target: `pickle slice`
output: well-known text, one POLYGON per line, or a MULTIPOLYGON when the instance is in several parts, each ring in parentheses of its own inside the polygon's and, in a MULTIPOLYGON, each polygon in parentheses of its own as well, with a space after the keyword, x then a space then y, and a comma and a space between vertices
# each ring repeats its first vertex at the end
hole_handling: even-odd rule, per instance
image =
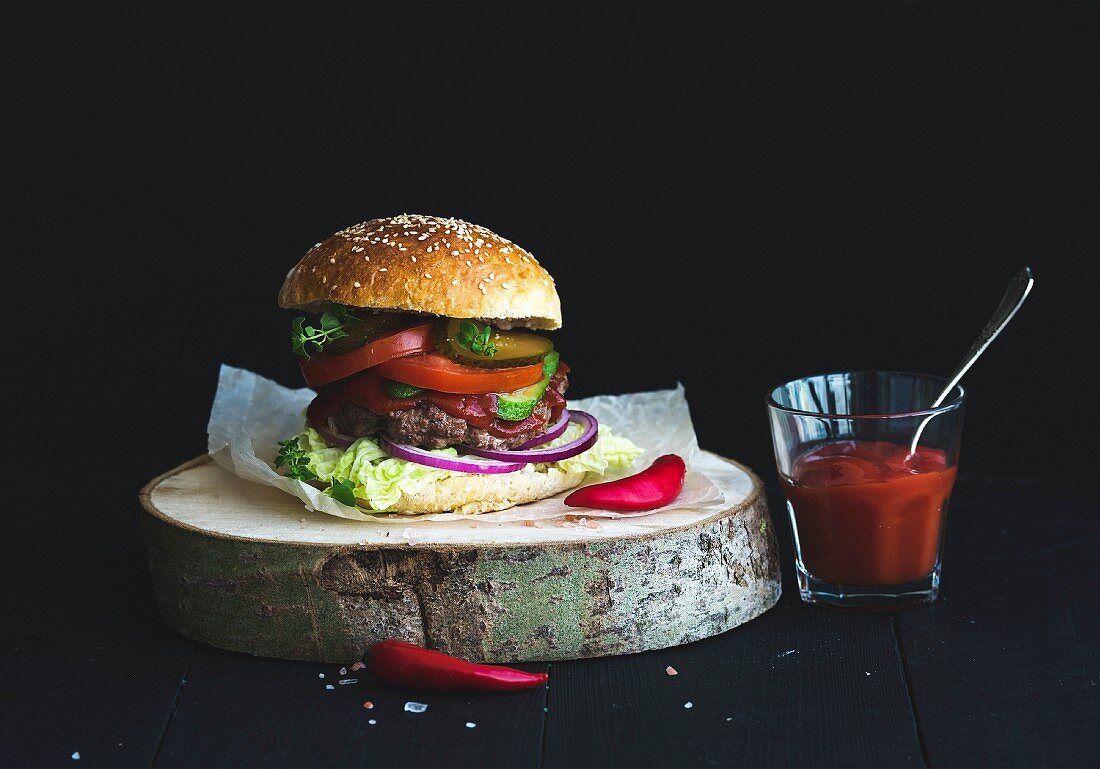
POLYGON ((446 318, 436 324, 435 345, 438 352, 461 364, 484 368, 502 368, 529 365, 542 362, 553 349, 553 343, 544 337, 525 332, 492 330, 488 338, 487 349, 480 344, 486 325, 468 320, 446 318), (476 337, 476 341, 470 342, 471 336, 476 337))
POLYGON ((350 308, 357 317, 357 322, 349 324, 346 330, 348 335, 332 342, 324 348, 326 353, 337 354, 349 352, 386 335, 412 327, 418 321, 423 322, 422 318, 400 313, 372 313, 368 310, 361 310, 350 308))

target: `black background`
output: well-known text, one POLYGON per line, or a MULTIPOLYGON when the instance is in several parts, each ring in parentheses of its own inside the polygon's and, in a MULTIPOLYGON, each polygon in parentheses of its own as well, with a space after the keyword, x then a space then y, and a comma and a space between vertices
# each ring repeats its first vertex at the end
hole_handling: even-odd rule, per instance
POLYGON ((557 278, 566 320, 555 340, 574 370, 572 396, 686 385, 701 444, 773 473, 763 401, 767 388, 795 375, 860 368, 950 372, 995 307, 1010 276, 1027 263, 1038 277, 1033 297, 972 373, 961 471, 973 475, 1096 477, 1098 284, 1098 12, 1095 4, 779 4, 241 5, 5 6, 5 109, 6 285, 18 315, 6 334, 26 375, 15 378, 17 435, 69 440, 89 465, 169 467, 205 450, 205 424, 220 361, 246 367, 289 385, 300 383, 287 339, 290 316, 274 305, 282 277, 310 245, 352 222, 405 211, 458 216, 487 226, 531 249, 557 278))
MULTIPOLYGON (((1096 3, 623 4, 395 5, 0 5, 1 275, 7 309, 3 543, 0 582, 0 765, 84 765, 868 765, 1097 765, 1096 523, 1100 76, 1096 3), (287 314, 274 304, 283 276, 309 246, 345 225, 403 211, 456 215, 489 227, 531 249, 557 278, 567 325, 554 339, 571 365, 574 396, 685 385, 702 445, 749 463, 771 482, 771 510, 780 510, 763 401, 766 389, 792 376, 873 367, 948 373, 993 311, 1011 275, 1028 263, 1038 278, 1031 300, 970 374, 961 473, 946 544, 944 594, 935 605, 892 615, 838 615, 799 604, 786 517, 775 515, 785 581, 781 606, 735 632, 667 651, 554 665, 553 687, 533 702, 431 700, 461 733, 393 729, 368 742, 355 694, 325 703, 314 665, 248 658, 185 640, 157 618, 138 523, 137 489, 150 478, 206 450, 205 425, 222 361, 298 385, 287 314), (706 721, 723 706, 739 720, 706 721), (697 708, 667 699, 689 690, 697 708)), ((380 690, 374 699, 398 707, 406 693, 380 690)))

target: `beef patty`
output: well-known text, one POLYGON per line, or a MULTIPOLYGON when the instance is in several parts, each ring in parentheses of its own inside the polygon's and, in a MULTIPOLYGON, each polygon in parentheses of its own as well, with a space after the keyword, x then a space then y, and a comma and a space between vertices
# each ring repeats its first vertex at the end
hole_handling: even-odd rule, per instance
MULTIPOLYGON (((378 414, 346 400, 341 411, 333 419, 338 432, 355 437, 372 436, 382 431, 394 442, 430 449, 437 449, 455 445, 464 445, 493 450, 510 450, 545 432, 551 412, 549 401, 545 398, 537 403, 532 413, 538 420, 532 429, 513 436, 503 437, 494 436, 486 430, 475 427, 459 417, 451 416, 433 404, 425 401, 411 409, 383 414, 378 414)), ((568 386, 568 378, 563 374, 556 374, 551 381, 551 386, 563 395, 568 386)))

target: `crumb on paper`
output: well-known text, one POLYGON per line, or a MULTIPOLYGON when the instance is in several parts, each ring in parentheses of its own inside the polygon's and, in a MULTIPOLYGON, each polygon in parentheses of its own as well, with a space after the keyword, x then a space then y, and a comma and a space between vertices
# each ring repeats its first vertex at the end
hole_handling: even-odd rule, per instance
POLYGON ((366 667, 364 663, 360 661, 356 661, 351 665, 350 670, 354 672, 365 668, 366 667))
POLYGON ((665 671, 668 676, 674 676, 678 675, 678 671, 670 665, 665 668, 665 671))
POLYGON ((686 709, 689 709, 693 708, 693 702, 689 701, 685 702, 683 707, 686 709))
POLYGON ((374 703, 371 701, 365 701, 362 703, 362 707, 369 710, 374 708, 374 703))
POLYGON ((428 704, 413 701, 409 701, 404 704, 404 711, 412 713, 424 713, 428 708, 428 704))

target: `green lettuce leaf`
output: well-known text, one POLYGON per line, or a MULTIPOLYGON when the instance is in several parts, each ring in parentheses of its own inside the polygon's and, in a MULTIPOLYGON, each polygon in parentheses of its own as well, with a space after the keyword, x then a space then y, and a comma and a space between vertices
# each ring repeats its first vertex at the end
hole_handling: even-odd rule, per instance
MULTIPOLYGON (((308 466, 324 484, 352 484, 355 498, 368 500, 373 510, 384 511, 395 505, 403 493, 416 493, 428 485, 449 477, 469 474, 433 468, 389 456, 371 438, 361 438, 345 449, 331 446, 311 427, 296 436, 308 459, 308 466)), ((609 428, 600 424, 597 442, 589 449, 579 455, 554 463, 530 464, 518 472, 545 472, 552 467, 567 472, 578 469, 601 476, 610 471, 622 470, 631 466, 643 450, 624 437, 613 435, 609 428)), ((563 445, 579 437, 583 428, 572 423, 563 434, 548 445, 553 447, 563 445)), ((441 457, 458 457, 458 452, 451 447, 430 452, 441 457)))

